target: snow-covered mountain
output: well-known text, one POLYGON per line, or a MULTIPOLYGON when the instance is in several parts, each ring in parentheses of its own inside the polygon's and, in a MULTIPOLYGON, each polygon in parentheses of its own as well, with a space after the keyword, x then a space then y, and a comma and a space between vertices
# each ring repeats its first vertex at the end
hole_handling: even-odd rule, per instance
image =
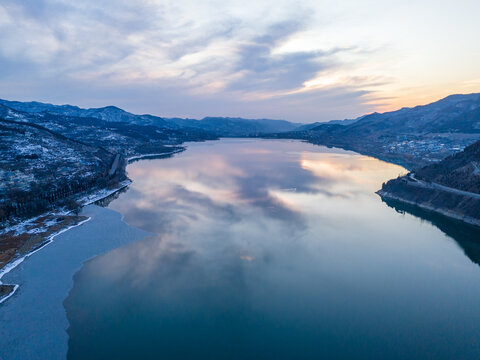
POLYGON ((193 119, 171 118, 165 118, 147 114, 141 115, 133 114, 114 106, 108 106, 100 108, 95 108, 83 109, 76 106, 68 105, 55 105, 37 102, 21 102, 4 100, 0 99, 0 104, 15 110, 33 114, 47 113, 57 115, 86 118, 94 118, 109 122, 122 122, 144 126, 148 125, 166 129, 184 129, 188 128, 201 130, 211 132, 219 136, 242 136, 261 133, 284 132, 293 130, 302 124, 293 123, 283 120, 259 119, 251 119, 220 117, 207 117, 200 120, 193 119))

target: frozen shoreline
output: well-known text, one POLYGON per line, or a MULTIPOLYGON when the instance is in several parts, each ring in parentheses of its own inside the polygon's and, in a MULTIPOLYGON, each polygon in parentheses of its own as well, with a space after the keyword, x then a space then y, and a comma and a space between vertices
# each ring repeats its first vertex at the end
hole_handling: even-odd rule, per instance
POLYGON ((11 293, 1 299, 0 300, 0 304, 4 302, 12 296, 13 296, 16 291, 20 285, 18 284, 4 284, 1 280, 4 276, 14 269, 19 265, 27 258, 32 255, 41 250, 48 245, 52 243, 54 238, 59 235, 71 229, 81 225, 87 222, 92 219, 89 216, 87 219, 82 221, 77 224, 70 226, 59 231, 53 234, 48 237, 45 243, 38 248, 30 252, 8 264, 0 271, 0 285, 14 285, 14 288, 11 293))
POLYGON ((134 161, 137 160, 156 157, 172 155, 178 153, 182 152, 186 149, 184 148, 179 148, 181 149, 177 149, 170 152, 164 153, 156 153, 146 154, 135 156, 134 156, 127 158, 127 162, 129 163, 134 161))
MULTIPOLYGON (((117 192, 130 185, 133 182, 129 179, 120 182, 118 186, 113 189, 103 189, 94 191, 94 192, 79 198, 76 200, 80 203, 80 207, 84 207, 111 195, 117 192)), ((13 231, 18 234, 26 231, 22 230, 26 227, 24 226, 31 224, 39 218, 44 216, 51 215, 58 216, 67 215, 71 213, 71 211, 65 211, 61 209, 57 211, 50 211, 42 214, 22 221, 16 224, 9 226, 5 228, 0 231, 0 235, 13 231)))
MULTIPOLYGON (((38 248, 20 257, 13 260, 0 269, 0 285, 14 285, 13 290, 7 295, 1 298, 0 299, 0 304, 3 303, 15 294, 20 285, 16 284, 4 284, 1 280, 3 277, 23 262, 27 258, 51 243, 55 237, 69 230, 85 223, 91 219, 91 217, 74 225, 65 228, 53 234, 49 235, 43 244, 38 248)), ((133 182, 129 179, 119 182, 119 185, 113 189, 102 189, 91 194, 86 195, 78 199, 77 200, 82 208, 108 197, 129 186, 133 182)), ((128 163, 136 160, 171 155, 182 152, 187 149, 183 147, 166 153, 146 154, 126 158, 128 163)), ((10 231, 14 231, 20 234, 25 227, 25 225, 34 221, 45 214, 31 218, 14 225, 3 230, 2 233, 6 233, 10 231)), ((59 215, 59 216, 68 214, 71 212, 60 211, 47 213, 53 215, 59 215)))
POLYGON ((65 231, 39 253, 30 257, 3 277, 4 282, 21 284, 13 298, 0 305, 0 358, 5 359, 67 359, 69 322, 63 304, 73 287, 75 274, 82 268, 85 262, 119 247, 142 239, 150 234, 129 225, 121 220, 121 213, 95 205, 90 205, 82 209, 82 216, 90 219, 87 223, 65 231))
MULTIPOLYGON (((34 254, 53 242, 55 237, 71 229, 79 226, 91 220, 90 217, 76 224, 66 227, 53 234, 49 235, 41 246, 32 251, 25 254, 19 258, 15 259, 0 269, 0 285, 14 285, 13 290, 7 295, 1 298, 0 299, 0 304, 4 303, 8 299, 13 296, 20 286, 19 284, 4 284, 1 279, 7 274, 23 262, 27 258, 34 254)), ((130 180, 126 180, 118 184, 120 185, 113 189, 103 189, 92 194, 84 196, 78 200, 82 207, 92 204, 109 196, 129 186, 133 182, 130 180)), ((37 217, 26 220, 7 229, 9 231, 14 230, 18 232, 28 223, 38 218, 38 215, 37 217)), ((60 212, 58 213, 51 213, 55 215, 64 215, 70 213, 60 212)))
POLYGON ((123 181, 119 183, 119 186, 118 186, 113 189, 103 189, 92 194, 91 194, 79 199, 78 201, 80 201, 82 207, 89 205, 90 205, 111 195, 129 186, 132 182, 130 179, 123 181))

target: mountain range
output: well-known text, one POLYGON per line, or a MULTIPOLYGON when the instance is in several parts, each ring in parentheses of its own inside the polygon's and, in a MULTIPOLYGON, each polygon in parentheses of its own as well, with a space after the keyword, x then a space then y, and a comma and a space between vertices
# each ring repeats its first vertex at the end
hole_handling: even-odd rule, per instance
POLYGON ((164 129, 176 130, 190 128, 210 132, 218 136, 242 136, 253 135, 261 133, 282 132, 291 131, 299 127, 301 124, 294 123, 283 120, 259 119, 250 119, 223 117, 206 117, 200 120, 193 119, 173 118, 166 118, 146 114, 142 115, 136 115, 114 106, 108 106, 100 108, 95 108, 83 109, 79 107, 70 105, 55 105, 37 102, 21 102, 4 100, 0 99, 0 104, 8 108, 30 114, 49 114, 63 116, 82 118, 93 118, 108 122, 126 123, 147 126, 145 125, 153 126, 164 129))
POLYGON ((290 132, 279 134, 272 134, 271 137, 296 138, 304 139, 313 143, 350 149, 361 153, 370 155, 401 164, 409 168, 420 167, 440 160, 463 149, 467 146, 480 139, 480 93, 464 95, 452 95, 431 104, 384 113, 374 113, 363 116, 348 124, 326 123, 313 127, 302 127, 290 132))
MULTIPOLYGON (((472 154, 477 154, 477 147, 467 147, 480 139, 480 94, 450 96, 431 104, 384 113, 373 113, 353 119, 336 120, 325 123, 298 124, 282 120, 209 117, 200 120, 175 118, 165 118, 146 114, 137 116, 114 106, 85 109, 76 106, 0 100, 0 132, 1 146, 0 177, 2 181, 0 193, 3 204, 11 203, 14 198, 22 200, 27 209, 27 199, 37 199, 31 194, 40 188, 47 198, 57 199, 58 195, 86 190, 80 184, 83 179, 88 179, 89 187, 113 186, 114 182, 125 177, 125 165, 128 158, 156 154, 165 154, 181 150, 181 144, 187 141, 200 141, 216 139, 220 137, 264 137, 302 139, 317 144, 345 148, 400 164, 410 169, 415 169, 420 182, 423 178, 467 191, 478 191, 479 164, 472 154), (121 165, 113 179, 105 170, 111 168, 115 158, 121 165)), ((18 205, 10 213, 19 213, 18 205)))

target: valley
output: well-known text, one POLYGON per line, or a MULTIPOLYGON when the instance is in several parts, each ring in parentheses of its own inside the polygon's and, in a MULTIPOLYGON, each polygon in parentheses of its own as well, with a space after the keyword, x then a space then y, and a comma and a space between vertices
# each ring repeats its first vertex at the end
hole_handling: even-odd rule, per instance
MULTIPOLYGON (((225 137, 292 139, 349 150, 401 165, 413 171, 409 175, 388 181, 378 192, 382 198, 404 202, 472 224, 480 225, 480 196, 471 196, 467 194, 480 194, 480 142, 476 142, 480 137, 480 94, 450 96, 433 104, 381 114, 375 113, 355 119, 305 125, 273 120, 251 120, 234 118, 170 119, 147 115, 135 115, 115 107, 84 109, 69 105, 53 105, 34 102, 28 103, 0 100, 0 196, 0 234, 2 238, 0 267, 40 246, 56 233, 84 220, 76 215, 81 207, 127 186, 129 182, 126 171, 127 162, 145 158, 168 157, 185 149, 184 143, 219 139, 225 137)), ((0 285, 6 294, 8 285, 0 285)))

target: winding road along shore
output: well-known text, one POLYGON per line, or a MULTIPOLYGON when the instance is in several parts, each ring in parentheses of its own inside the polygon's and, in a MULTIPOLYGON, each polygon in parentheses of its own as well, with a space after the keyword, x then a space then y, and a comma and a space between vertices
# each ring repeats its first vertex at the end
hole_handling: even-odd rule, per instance
POLYGON ((383 198, 398 201, 424 209, 472 225, 480 227, 480 218, 475 215, 479 212, 474 210, 480 208, 480 194, 461 190, 443 185, 433 182, 426 182, 415 177, 415 173, 411 172, 404 177, 390 181, 376 193, 383 198), (420 189, 420 191, 415 191, 411 188, 420 189), (447 203, 452 205, 447 207, 447 203))
POLYGON ((480 194, 461 190, 453 188, 433 182, 427 182, 420 180, 416 178, 414 172, 407 175, 413 181, 408 185, 415 186, 430 189, 438 190, 448 192, 459 195, 480 199, 480 194))

